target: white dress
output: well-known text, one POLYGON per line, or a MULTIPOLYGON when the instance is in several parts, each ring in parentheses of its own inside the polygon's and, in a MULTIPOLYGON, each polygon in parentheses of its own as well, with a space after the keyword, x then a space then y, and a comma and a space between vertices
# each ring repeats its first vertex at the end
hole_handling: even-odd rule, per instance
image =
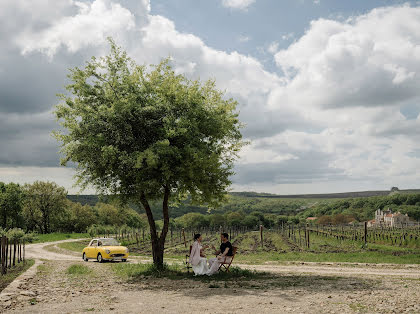
POLYGON ((192 247, 189 260, 192 266, 195 275, 204 275, 208 273, 209 267, 208 269, 207 259, 204 257, 200 257, 200 252, 202 248, 201 244, 197 241, 195 241, 192 247))

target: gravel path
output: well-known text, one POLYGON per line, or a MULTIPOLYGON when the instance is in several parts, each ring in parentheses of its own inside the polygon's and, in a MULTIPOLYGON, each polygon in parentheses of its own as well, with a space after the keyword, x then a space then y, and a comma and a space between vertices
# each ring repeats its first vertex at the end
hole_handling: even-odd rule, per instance
MULTIPOLYGON (((51 250, 46 249, 46 247, 53 246, 60 243, 70 242, 74 242, 74 239, 67 239, 69 240, 64 240, 52 242, 40 243, 26 245, 25 252, 26 258, 35 259, 54 260, 58 261, 63 260, 79 260, 82 258, 76 254, 72 254, 72 252, 63 250, 62 253, 55 252, 51 250)), ((82 240, 84 239, 79 239, 82 240)))
POLYGON ((44 249, 63 241, 53 243, 35 244, 27 246, 27 257, 45 260, 34 277, 26 281, 18 293, 5 304, 0 302, 0 311, 22 313, 79 313, 83 312, 128 313, 147 313, 155 310, 161 313, 279 313, 287 312, 308 313, 420 313, 420 267, 416 265, 374 265, 353 264, 349 265, 332 263, 325 264, 309 263, 285 265, 241 265, 241 267, 251 268, 272 273, 268 280, 249 280, 225 282, 204 282, 196 280, 176 280, 143 278, 135 282, 128 282, 117 277, 111 269, 112 263, 101 264, 94 262, 84 263, 79 256, 44 249), (67 274, 66 269, 73 264, 86 265, 93 272, 88 275, 76 276, 67 274))

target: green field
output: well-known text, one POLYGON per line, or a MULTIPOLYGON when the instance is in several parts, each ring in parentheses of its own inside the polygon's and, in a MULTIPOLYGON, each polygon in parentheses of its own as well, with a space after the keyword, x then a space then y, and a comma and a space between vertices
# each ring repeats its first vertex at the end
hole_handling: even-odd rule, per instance
MULTIPOLYGON (((405 264, 420 264, 420 243, 416 242, 411 247, 395 246, 384 244, 367 243, 366 247, 362 241, 341 240, 331 237, 326 237, 311 233, 311 243, 310 248, 305 248, 300 245, 292 242, 281 234, 273 231, 268 231, 264 233, 264 241, 262 246, 258 232, 248 232, 235 236, 232 240, 233 245, 238 246, 238 253, 235 259, 237 263, 258 264, 262 264, 268 262, 339 262, 362 263, 382 263, 405 264)), ((166 242, 165 257, 180 260, 184 260, 187 249, 182 241, 177 238, 172 239, 168 237, 166 242)), ((151 257, 151 247, 149 242, 139 243, 139 247, 135 242, 129 241, 122 241, 122 245, 129 247, 131 255, 151 257)), ((84 247, 88 244, 88 241, 77 241, 58 244, 58 247, 80 253, 84 247)), ((203 234, 204 244, 212 244, 217 247, 219 244, 219 238, 218 234, 203 234)), ((212 253, 209 248, 206 253, 208 257, 212 257, 212 253)), ((186 243, 188 247, 192 243, 186 243)))
POLYGON ((71 239, 75 239, 90 238, 89 234, 85 233, 52 233, 48 234, 37 234, 32 242, 35 243, 53 242, 55 241, 71 239))

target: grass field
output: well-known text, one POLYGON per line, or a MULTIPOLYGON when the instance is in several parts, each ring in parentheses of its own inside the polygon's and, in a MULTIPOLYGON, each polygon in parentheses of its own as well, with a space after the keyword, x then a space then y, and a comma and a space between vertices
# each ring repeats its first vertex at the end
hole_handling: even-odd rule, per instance
POLYGON ((23 263, 19 263, 14 267, 8 270, 6 275, 0 275, 0 291, 1 291, 5 288, 16 278, 21 274, 31 267, 34 263, 34 260, 28 259, 29 260, 25 260, 25 264, 23 263))
POLYGON ((74 239, 89 238, 89 234, 85 233, 52 233, 48 234, 37 234, 34 239, 33 243, 40 243, 57 241, 62 240, 70 239, 74 239))
POLYGON ((83 249, 89 244, 89 239, 88 241, 82 240, 84 241, 67 242, 63 243, 59 243, 57 246, 63 249, 64 249, 80 253, 81 254, 83 249))
MULTIPOLYGON (((365 246, 362 241, 340 240, 335 238, 312 234, 310 248, 304 248, 298 244, 293 243, 278 233, 269 231, 264 233, 264 242, 262 247, 261 245, 258 232, 248 232, 237 236, 232 239, 232 244, 238 247, 238 253, 234 260, 238 263, 253 264, 261 264, 269 262, 288 262, 292 261, 311 262, 330 262, 375 263, 412 264, 420 264, 420 249, 417 244, 412 247, 408 247, 394 246, 386 244, 373 244, 369 243, 365 246)), ((165 257, 182 261, 185 257, 187 250, 183 243, 178 240, 168 238, 166 244, 165 257)), ((130 255, 139 256, 151 257, 151 247, 149 242, 138 244, 132 242, 122 241, 122 245, 129 247, 130 251, 130 255)), ((83 241, 68 242, 58 244, 58 247, 80 253, 89 242, 85 240, 83 241)), ((217 247, 219 244, 219 238, 218 234, 208 235, 203 234, 204 244, 212 244, 217 247)), ((212 253, 209 248, 206 252, 208 257, 212 257, 212 253)), ((186 243, 188 248, 190 243, 186 243)))

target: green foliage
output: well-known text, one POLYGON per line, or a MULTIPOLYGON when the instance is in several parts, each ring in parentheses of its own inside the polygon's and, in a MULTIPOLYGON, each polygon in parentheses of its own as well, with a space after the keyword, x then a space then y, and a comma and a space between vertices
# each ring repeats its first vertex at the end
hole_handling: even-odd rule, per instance
POLYGON ((239 120, 235 111, 236 103, 233 99, 223 100, 223 93, 217 90, 214 82, 189 81, 185 76, 175 74, 168 60, 163 60, 159 65, 149 67, 137 65, 111 41, 111 54, 101 59, 92 58, 83 69, 78 68, 72 69, 69 77, 72 83, 66 87, 72 96, 61 95, 63 102, 57 106, 56 115, 67 132, 58 132, 54 134, 62 144, 63 164, 73 160, 77 165, 79 182, 83 185, 91 184, 99 190, 129 196, 133 199, 139 199, 142 192, 148 200, 163 198, 163 186, 169 186, 173 200, 182 199, 188 193, 194 203, 216 204, 223 200, 237 153, 242 145, 239 120))
POLYGON ((209 222, 208 218, 204 215, 197 213, 188 213, 177 219, 175 219, 176 224, 185 228, 190 228, 195 229, 209 226, 209 222))
POLYGON ((57 218, 57 223, 54 227, 59 230, 64 230, 68 232, 75 232, 77 233, 86 232, 87 228, 95 222, 97 218, 94 211, 91 206, 87 205, 83 205, 79 203, 75 203, 67 200, 66 205, 63 210, 60 214, 58 220, 57 218))
POLYGON ((117 204, 97 203, 94 208, 98 218, 96 224, 104 225, 119 226, 126 225, 133 228, 140 228, 144 227, 146 223, 144 218, 131 208, 125 205, 121 204, 117 204))
POLYGON ((8 269, 6 274, 5 275, 1 275, 0 286, 0 292, 5 288, 15 279, 20 275, 23 273, 33 265, 34 265, 35 261, 32 259, 26 259, 24 264, 23 262, 16 264, 16 266, 9 269, 8 269))
POLYGON ((23 224, 22 209, 22 203, 24 195, 23 191, 20 185, 13 183, 5 184, 2 182, 0 182, 0 225, 4 228, 12 228, 20 226, 23 224))
POLYGON ((224 93, 216 89, 215 81, 191 81, 185 76, 176 74, 168 59, 149 67, 136 65, 110 38, 111 54, 98 59, 93 56, 85 67, 72 69, 68 76, 71 83, 66 88, 70 94, 60 95, 62 101, 56 108, 55 114, 64 130, 53 133, 61 144, 62 164, 66 165, 70 161, 76 164, 78 182, 82 187, 93 186, 104 194, 117 195, 123 199, 143 206, 148 216, 152 241, 154 262, 162 266, 164 245, 169 223, 168 204, 170 198, 175 204, 189 196, 193 204, 205 204, 214 207, 223 202, 230 183, 229 177, 233 174, 233 164, 243 143, 236 107, 237 103, 232 99, 224 99, 224 93), (162 212, 164 225, 158 240, 154 218, 148 201, 163 199, 162 212))
POLYGON ((50 242, 69 239, 73 239, 88 238, 90 234, 84 233, 60 233, 40 234, 33 234, 29 233, 28 235, 32 237, 32 241, 28 241, 30 242, 39 243, 50 242))
POLYGON ((77 276, 83 275, 87 275, 92 273, 92 269, 86 266, 78 264, 72 264, 66 269, 66 273, 70 275, 77 276))
POLYGON ((52 228, 59 220, 60 216, 65 209, 67 199, 66 198, 67 193, 64 188, 59 186, 55 183, 51 182, 45 182, 37 181, 32 184, 25 184, 25 197, 23 214, 25 218, 28 230, 38 230, 42 233, 48 233, 54 230, 52 228))
POLYGON ((15 241, 13 240, 28 239, 26 238, 25 237, 25 233, 22 229, 18 228, 12 228, 14 229, 9 229, 5 234, 10 240, 15 241))

